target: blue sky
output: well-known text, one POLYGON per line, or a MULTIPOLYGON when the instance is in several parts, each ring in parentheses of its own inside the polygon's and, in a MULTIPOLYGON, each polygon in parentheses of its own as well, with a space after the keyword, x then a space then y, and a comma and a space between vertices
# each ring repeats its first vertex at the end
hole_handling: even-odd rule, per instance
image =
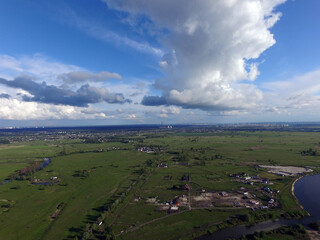
POLYGON ((56 0, 40 1, 9 0, 0 2, 0 127, 14 126, 101 125, 128 124, 179 123, 212 123, 284 121, 319 121, 320 114, 314 110, 319 108, 320 95, 320 29, 317 25, 320 21, 320 2, 316 0, 221 0, 215 1, 153 0, 56 0))

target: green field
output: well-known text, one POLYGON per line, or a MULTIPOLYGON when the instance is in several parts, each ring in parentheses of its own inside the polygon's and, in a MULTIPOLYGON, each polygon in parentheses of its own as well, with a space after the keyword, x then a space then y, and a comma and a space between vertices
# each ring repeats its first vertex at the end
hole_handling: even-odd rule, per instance
POLYGON ((248 224, 285 215, 289 216, 306 214, 300 207, 291 193, 291 184, 298 177, 283 177, 270 173, 257 165, 310 166, 315 173, 319 171, 320 133, 266 131, 262 132, 219 132, 201 133, 173 131, 163 132, 143 132, 127 135, 111 136, 98 133, 104 140, 99 142, 87 143, 80 137, 71 139, 63 138, 52 141, 26 140, 0 146, 0 182, 11 177, 9 182, 0 186, 0 224, 0 239, 108 239, 112 237, 118 239, 190 239, 216 230, 222 227, 228 227, 240 224, 248 224), (178 212, 159 211, 159 205, 183 195, 194 197, 200 196, 203 191, 210 193, 226 191, 230 194, 239 192, 242 187, 254 195, 264 205, 269 199, 262 189, 266 186, 261 183, 249 185, 237 180, 229 175, 242 173, 267 179, 273 183, 272 188, 281 191, 275 197, 278 205, 265 210, 258 210, 254 212, 249 208, 229 206, 218 204, 213 207, 200 207, 190 200, 190 205, 180 206, 178 212), (50 164, 39 171, 31 172, 17 180, 15 179, 20 170, 39 162, 43 162, 43 158, 51 158, 50 164), (304 155, 300 153, 311 148, 318 153, 313 156, 304 155), (154 152, 149 153, 137 151, 140 147, 150 147, 154 152), (190 185, 190 190, 178 189, 187 183, 190 185), (156 203, 146 203, 152 196, 156 199, 156 203), (243 221, 239 216, 245 216, 243 221), (188 176, 187 180, 182 176, 188 176))

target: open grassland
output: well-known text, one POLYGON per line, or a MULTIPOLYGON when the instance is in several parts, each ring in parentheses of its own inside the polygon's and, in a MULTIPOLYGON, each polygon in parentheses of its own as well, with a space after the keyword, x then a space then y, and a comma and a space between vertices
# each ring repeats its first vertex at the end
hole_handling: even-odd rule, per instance
POLYGON ((192 211, 188 211, 180 214, 174 215, 170 217, 150 224, 136 231, 129 233, 121 238, 126 239, 187 239, 188 237, 192 237, 193 233, 201 232, 201 230, 207 229, 216 224, 221 222, 224 219, 228 219, 230 215, 239 214, 245 211, 227 211, 197 210, 192 211))
POLYGON ((1 225, 3 226, 0 230, 0 236, 4 239, 62 239, 67 237, 72 234, 88 222, 93 222, 98 212, 93 209, 104 204, 105 204, 110 197, 130 185, 131 181, 137 177, 133 174, 134 166, 138 165, 145 160, 145 156, 131 151, 112 151, 103 153, 87 153, 64 156, 53 158, 51 164, 44 169, 34 174, 32 178, 36 179, 47 180, 55 176, 59 178, 59 183, 52 186, 46 186, 30 184, 28 181, 12 181, 1 186, 0 192, 1 198, 9 199, 16 202, 15 206, 9 210, 7 214, 0 216, 1 225), (66 204, 56 220, 51 220, 50 217, 55 211, 57 207, 62 202, 66 204), (86 170, 88 175, 84 177, 75 176, 77 170, 86 170))
POLYGON ((25 163, 21 162, 23 163, 0 163, 0 181, 2 181, 8 177, 8 173, 11 173, 19 170, 27 166, 28 164, 29 163, 25 163))
POLYGON ((86 143, 83 139, 64 139, 47 142, 43 141, 27 141, 19 143, 0 145, 0 178, 1 182, 18 170, 26 167, 47 157, 51 159, 50 164, 41 170, 0 186, 0 199, 14 203, 0 214, 0 239, 105 239, 112 236, 117 239, 191 239, 207 232, 217 230, 219 226, 223 227, 260 221, 294 211, 304 214, 291 192, 291 186, 295 178, 275 175, 257 165, 308 166, 319 173, 320 134, 299 132, 227 132, 193 133, 171 132, 150 133, 146 132, 133 135, 109 138, 107 141, 86 143), (189 196, 199 196, 204 192, 213 192, 218 194, 222 192, 235 193, 249 191, 262 204, 266 205, 271 195, 262 190, 266 186, 281 191, 273 196, 279 204, 272 209, 255 211, 242 207, 225 206, 201 207, 191 201, 189 196), (180 207, 178 212, 159 211, 159 207, 175 199, 183 194, 189 199, 187 204, 180 207), (261 179, 268 179, 272 184, 255 183, 250 185, 232 175, 257 176, 261 179), (300 153, 311 148, 317 153, 311 156, 300 153), (136 151, 144 146, 154 150, 149 153, 136 151), (181 188, 187 184, 190 186, 190 190, 181 188), (241 214, 243 221, 236 220, 241 214), (146 202, 152 198, 157 202, 146 202), (40 185, 48 182, 53 185, 40 185))

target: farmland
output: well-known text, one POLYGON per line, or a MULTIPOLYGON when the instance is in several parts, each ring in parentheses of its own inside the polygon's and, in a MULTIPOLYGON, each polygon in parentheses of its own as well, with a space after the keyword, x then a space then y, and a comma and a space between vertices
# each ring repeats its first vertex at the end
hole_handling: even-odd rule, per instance
POLYGON ((283 175, 270 172, 260 165, 301 167, 313 173, 319 172, 320 133, 316 132, 267 130, 269 131, 223 130, 209 129, 202 131, 196 128, 166 129, 159 128, 144 130, 124 130, 102 131, 70 130, 51 132, 18 132, 2 133, 0 138, 11 143, 0 144, 0 205, 1 239, 170 239, 191 239, 222 228, 242 224, 249 224, 283 216, 293 218, 307 215, 291 193, 291 186, 295 179, 303 173, 296 175, 283 175), (46 159, 50 159, 50 163, 42 169, 36 169, 46 159))

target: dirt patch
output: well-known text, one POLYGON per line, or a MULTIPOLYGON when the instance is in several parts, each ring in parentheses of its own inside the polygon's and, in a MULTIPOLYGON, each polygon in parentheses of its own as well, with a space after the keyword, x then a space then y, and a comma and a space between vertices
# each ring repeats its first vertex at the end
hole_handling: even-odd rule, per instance
POLYGON ((253 146, 247 149, 250 151, 252 151, 257 150, 262 148, 262 146, 253 146))
POLYGON ((14 148, 21 148, 25 146, 25 145, 12 146, 10 145, 0 145, 0 150, 4 150, 14 148))
POLYGON ((236 192, 228 193, 210 192, 212 193, 202 193, 201 195, 192 197, 192 204, 196 207, 247 207, 260 206, 261 204, 260 202, 256 200, 245 195, 246 194, 236 192))
POLYGON ((9 209, 13 207, 15 203, 14 201, 4 199, 0 199, 0 214, 5 212, 9 211, 9 209))
POLYGON ((284 166, 275 166, 259 165, 259 167, 268 169, 269 170, 268 172, 279 175, 286 176, 296 176, 300 174, 302 174, 307 172, 311 172, 314 170, 304 167, 284 166))
POLYGON ((169 205, 160 205, 157 207, 157 211, 168 211, 170 207, 169 205))
POLYGON ((313 230, 307 230, 307 232, 310 238, 310 240, 319 240, 320 239, 320 235, 319 231, 313 230))

